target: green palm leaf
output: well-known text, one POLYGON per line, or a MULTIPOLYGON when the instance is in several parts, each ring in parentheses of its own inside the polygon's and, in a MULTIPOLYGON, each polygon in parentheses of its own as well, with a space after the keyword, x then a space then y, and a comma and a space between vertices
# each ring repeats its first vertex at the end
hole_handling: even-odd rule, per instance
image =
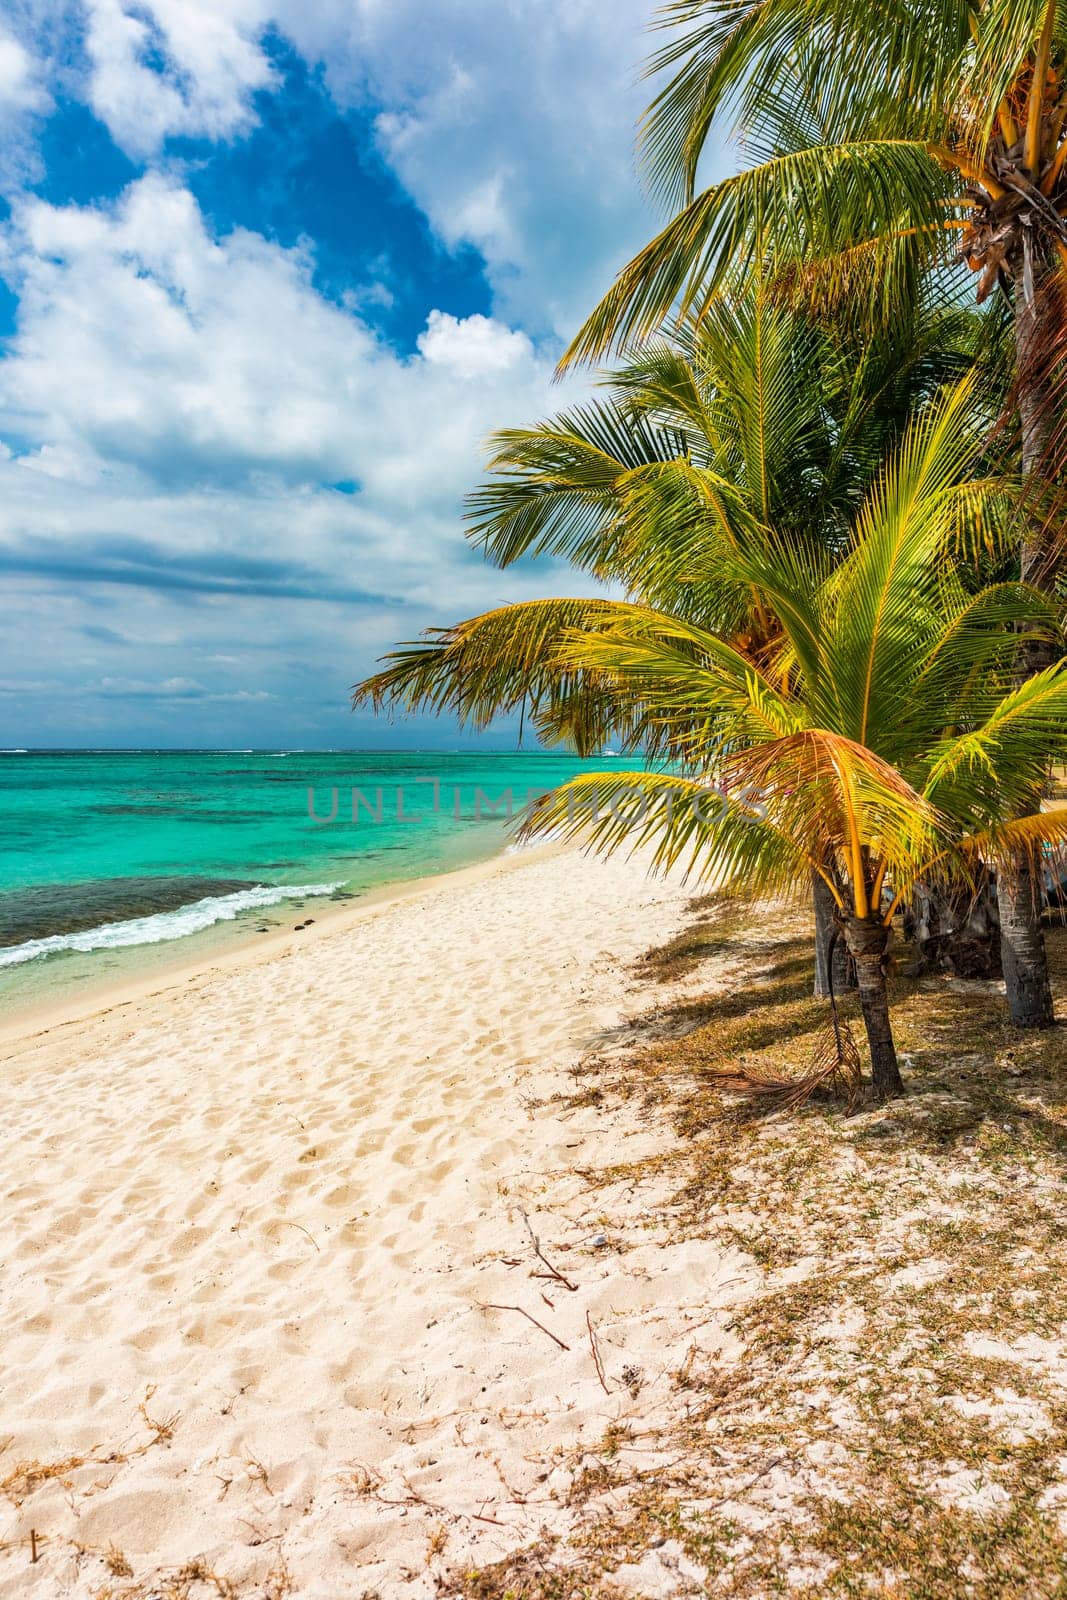
MULTIPOLYGON (((831 261, 852 246, 896 239, 903 228, 930 260, 946 255, 943 201, 959 193, 957 185, 941 169, 925 141, 869 139, 830 147, 820 146, 790 153, 717 183, 690 202, 622 272, 569 347, 560 366, 601 358, 606 352, 655 333, 669 316, 703 315, 729 276, 763 270, 775 277, 820 255, 831 261)), ((895 307, 882 307, 886 321, 895 307)))

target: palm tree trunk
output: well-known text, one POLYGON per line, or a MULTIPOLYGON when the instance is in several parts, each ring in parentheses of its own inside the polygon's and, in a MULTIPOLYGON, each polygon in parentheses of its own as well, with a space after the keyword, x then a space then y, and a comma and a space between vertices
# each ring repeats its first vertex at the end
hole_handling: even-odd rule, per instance
POLYGON ((835 940, 834 935, 837 930, 836 905, 833 895, 821 874, 812 872, 812 887, 815 918, 815 963, 814 994, 816 998, 829 998, 831 993, 838 995, 857 986, 845 939, 839 936, 835 940))
MULTIPOLYGON (((1000 864, 997 876, 997 893, 1001 932, 1001 952, 1011 1021, 1021 1028, 1036 1029, 1052 1026, 1054 1013, 1041 918, 1042 902, 1040 874, 1033 859, 1023 857, 1000 864)), ((1047 353, 1042 349, 1038 298, 1029 237, 1024 240, 1023 262, 1015 283, 1015 362, 1021 433, 1023 490, 1045 451, 1049 430, 1048 407, 1041 364, 1047 353)), ((1023 540, 1020 553, 1021 580, 1046 589, 1054 583, 1055 573, 1049 570, 1047 542, 1036 520, 1023 540)), ((1049 663, 1051 648, 1039 639, 1020 645, 1016 666, 1017 681, 1022 682, 1049 663)), ((1032 814, 1039 802, 1020 814, 1032 814)))
POLYGON ((1042 889, 1039 864, 1029 856, 998 868, 998 905, 1001 927, 1001 955, 1012 1023, 1032 1030, 1053 1026, 1054 1010, 1049 978, 1045 942, 1041 923, 1042 889))
POLYGON ((876 1098, 882 1102, 903 1092, 890 1021, 884 959, 890 932, 878 916, 862 918, 850 917, 845 924, 846 941, 855 966, 860 1003, 870 1048, 873 1086, 876 1098))

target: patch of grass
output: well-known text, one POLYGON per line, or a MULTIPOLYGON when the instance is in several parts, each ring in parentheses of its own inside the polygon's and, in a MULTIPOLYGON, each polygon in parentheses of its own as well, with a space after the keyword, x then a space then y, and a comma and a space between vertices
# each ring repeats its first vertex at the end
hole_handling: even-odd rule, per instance
POLYGON ((113 1544, 111 1544, 103 1557, 104 1563, 108 1571, 112 1576, 121 1577, 133 1577, 133 1571, 132 1566, 122 1550, 113 1544))
POLYGON ((563 1566, 556 1564, 556 1541, 544 1539, 500 1561, 453 1575, 445 1592, 461 1593, 473 1600, 612 1600, 611 1593, 603 1588, 597 1574, 581 1575, 572 1561, 563 1566))

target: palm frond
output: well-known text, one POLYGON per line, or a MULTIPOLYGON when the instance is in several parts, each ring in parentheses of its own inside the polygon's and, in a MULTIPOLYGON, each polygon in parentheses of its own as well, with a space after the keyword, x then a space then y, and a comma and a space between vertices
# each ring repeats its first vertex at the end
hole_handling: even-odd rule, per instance
POLYGON ((461 726, 487 727, 495 716, 526 707, 539 736, 549 743, 570 739, 582 753, 598 748, 610 735, 633 747, 641 732, 610 690, 593 675, 573 668, 559 651, 562 641, 573 634, 610 627, 644 609, 602 599, 532 601, 504 607, 446 628, 429 630, 423 639, 402 644, 384 658, 386 666, 353 688, 353 705, 371 704, 376 711, 429 712, 454 716, 461 726))
POLYGON ((679 430, 660 426, 634 408, 612 400, 579 406, 533 428, 501 430, 492 436, 490 462, 493 477, 466 498, 470 536, 496 565, 505 566, 527 554, 562 555, 578 567, 595 568, 608 562, 618 513, 618 488, 627 473, 686 454, 686 440, 679 430))
POLYGON ((689 203, 623 271, 575 337, 560 366, 600 359, 610 350, 651 335, 672 315, 703 314, 730 274, 747 275, 759 268, 774 276, 818 253, 830 257, 852 245, 894 234, 903 226, 940 230, 945 219, 941 201, 958 192, 922 141, 873 139, 790 153, 715 184, 689 203))
POLYGON ((913 706, 911 689, 922 655, 917 649, 927 615, 926 634, 939 630, 939 587, 944 555, 954 536, 959 506, 958 484, 967 473, 977 448, 968 413, 974 381, 967 377, 913 422, 857 514, 854 548, 832 580, 835 608, 832 685, 835 725, 865 745, 876 727, 884 739, 894 727, 904 740, 914 737, 905 724, 925 709, 913 706))
POLYGON ((557 788, 526 815, 521 830, 525 837, 544 835, 581 841, 597 852, 607 854, 624 847, 630 854, 648 847, 653 868, 664 872, 680 864, 686 875, 719 882, 744 881, 755 894, 787 889, 812 866, 797 843, 763 821, 757 805, 726 794, 709 779, 690 778, 662 772, 586 773, 557 788))
POLYGON ((714 6, 695 0, 662 6, 658 22, 672 37, 649 61, 649 74, 671 73, 642 122, 641 147, 652 186, 673 206, 692 199, 700 159, 713 124, 747 129, 758 123, 770 148, 788 148, 791 131, 833 128, 836 138, 851 138, 858 127, 892 135, 904 125, 936 138, 946 118, 947 90, 953 86, 971 41, 967 0, 929 0, 873 7, 860 0, 719 0, 714 6))
POLYGON ((983 721, 932 748, 923 792, 933 802, 990 824, 999 818, 1010 817, 1036 803, 1052 765, 1067 755, 1067 663, 1061 662, 1033 676, 998 700, 983 721))

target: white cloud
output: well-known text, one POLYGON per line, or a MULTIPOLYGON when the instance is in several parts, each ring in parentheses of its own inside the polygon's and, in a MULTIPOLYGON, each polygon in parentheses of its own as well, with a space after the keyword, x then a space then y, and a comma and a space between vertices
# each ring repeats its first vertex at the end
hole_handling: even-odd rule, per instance
POLYGON ((0 192, 13 190, 41 176, 41 168, 35 145, 34 134, 38 118, 47 113, 53 102, 47 87, 45 66, 24 42, 0 24, 0 192))
POLYGON ((11 35, 0 33, 0 119, 6 120, 24 113, 46 110, 50 98, 40 81, 38 65, 20 42, 11 35))
POLYGON ((634 160, 635 127, 651 91, 640 73, 653 44, 646 31, 655 0, 509 0, 439 0, 430 8, 421 0, 322 0, 314 7, 281 0, 278 22, 309 60, 321 62, 339 104, 379 104, 378 133, 383 154, 446 244, 474 244, 486 258, 499 314, 532 330, 566 338, 653 228, 655 215, 643 199, 634 160))
POLYGON ((639 73, 651 46, 645 31, 653 0, 584 0, 316 0, 88 0, 89 100, 116 140, 135 156, 151 155, 174 133, 231 139, 254 121, 253 93, 273 81, 263 38, 274 27, 319 69, 340 107, 376 107, 380 151, 445 244, 475 246, 486 258, 499 314, 534 331, 566 338, 623 263, 648 237, 654 219, 634 174, 633 146, 636 121, 650 94, 639 73))
MULTIPOLYGON (((0 369, 0 428, 28 446, 0 464, 0 565, 23 598, 2 623, 4 655, 23 664, 28 680, 47 681, 58 654, 81 687, 99 685, 99 699, 159 688, 172 702, 197 698, 173 687, 178 679, 211 686, 211 704, 253 717, 263 695, 275 696, 295 738, 300 716, 344 739, 346 687, 395 639, 505 600, 544 591, 545 574, 494 572, 467 550, 461 534, 461 494, 478 480, 485 434, 556 410, 568 398, 526 335, 492 318, 432 314, 413 356, 401 358, 352 313, 327 302, 313 289, 311 258, 242 231, 214 239, 187 190, 156 174, 133 185, 113 208, 95 209, 24 203, 7 231, 5 249, 20 282, 20 328, 0 369), (355 494, 328 487, 349 480, 359 484, 355 494)), ((7 721, 0 742, 26 742, 28 733, 7 721)), ((220 723, 202 737, 239 738, 238 726, 220 723)), ((51 690, 40 715, 58 715, 51 690)))
POLYGON ((449 370, 461 378, 473 378, 515 369, 529 363, 534 349, 525 333, 508 329, 496 320, 475 314, 463 320, 435 309, 430 314, 426 330, 418 337, 417 346, 425 361, 433 366, 449 370))
POLYGON ((132 156, 150 155, 171 135, 201 135, 215 140, 230 138, 253 122, 251 94, 273 82, 273 72, 257 40, 267 16, 259 0, 154 0, 148 5, 132 5, 123 0, 87 0, 86 48, 91 63, 90 100, 94 111, 108 126, 117 143, 132 156))
POLYGON ((303 249, 285 250, 243 229, 219 241, 208 234, 192 194, 173 181, 152 174, 131 187, 114 209, 60 208, 33 201, 22 208, 7 250, 20 274, 20 331, 0 372, 0 416, 19 432, 30 417, 41 436, 29 463, 37 469, 68 478, 123 463, 161 481, 231 483, 260 472, 298 485, 358 478, 366 489, 391 485, 401 470, 410 496, 452 494, 474 466, 472 442, 494 424, 548 398, 550 371, 525 335, 483 315, 460 319, 434 311, 411 359, 400 358, 351 313, 321 298, 311 285, 312 259, 303 249), (468 440, 467 448, 446 460, 429 459, 426 446, 439 437, 468 440))

